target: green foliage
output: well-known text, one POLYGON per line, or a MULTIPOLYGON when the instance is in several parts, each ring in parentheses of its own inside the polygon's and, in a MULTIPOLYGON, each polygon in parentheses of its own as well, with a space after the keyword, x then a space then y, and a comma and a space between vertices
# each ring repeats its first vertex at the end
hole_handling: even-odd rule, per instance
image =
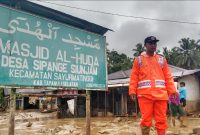
MULTIPOLYGON (((166 58, 169 64, 183 68, 188 69, 193 69, 200 68, 200 40, 196 41, 192 39, 186 38, 184 38, 179 41, 180 46, 178 47, 174 47, 171 49, 166 48, 168 47, 163 48, 163 54, 166 58)), ((133 49, 134 54, 133 55, 134 59, 132 59, 126 56, 126 54, 119 54, 117 51, 113 50, 112 51, 108 50, 107 51, 108 72, 109 74, 120 70, 126 70, 132 68, 132 63, 135 58, 136 57, 140 55, 144 50, 145 52, 145 48, 141 43, 137 43, 135 49, 133 49)), ((157 50, 156 53, 160 53, 160 50, 157 50)))
POLYGON ((163 50, 163 54, 167 60, 168 62, 168 64, 178 66, 176 64, 177 52, 177 48, 175 47, 170 50, 171 49, 167 49, 167 47, 164 47, 163 50))
POLYGON ((143 52, 145 51, 145 47, 141 44, 143 43, 138 43, 137 45, 136 43, 136 48, 131 50, 135 53, 133 55, 134 57, 134 58, 138 56, 143 52))
POLYGON ((16 93, 15 97, 16 95, 16 99, 18 99, 22 98, 22 95, 20 93, 16 93))
POLYGON ((200 41, 196 41, 192 39, 186 38, 184 38, 179 41, 180 47, 175 47, 170 50, 170 49, 168 50, 167 48, 163 48, 163 54, 166 58, 169 64, 183 68, 188 69, 193 69, 200 68, 200 47, 199 43, 200 41))
POLYGON ((117 51, 113 50, 112 51, 108 50, 107 51, 107 58, 108 74, 109 74, 117 71, 130 69, 132 66, 132 59, 130 58, 125 54, 124 53, 120 54, 117 51))

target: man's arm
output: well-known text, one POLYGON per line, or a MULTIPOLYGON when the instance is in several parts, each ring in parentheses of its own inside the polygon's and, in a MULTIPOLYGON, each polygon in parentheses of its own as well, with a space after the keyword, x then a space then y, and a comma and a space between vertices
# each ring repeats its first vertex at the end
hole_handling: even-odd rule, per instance
POLYGON ((167 61, 168 60, 164 59, 164 63, 163 72, 165 79, 166 84, 166 88, 168 92, 168 94, 176 94, 176 89, 174 85, 174 82, 173 77, 167 63, 167 61))
POLYGON ((135 100, 137 91, 139 76, 139 70, 140 66, 139 68, 138 58, 136 58, 133 65, 132 70, 131 77, 130 75, 129 88, 129 94, 131 99, 134 100, 135 100))

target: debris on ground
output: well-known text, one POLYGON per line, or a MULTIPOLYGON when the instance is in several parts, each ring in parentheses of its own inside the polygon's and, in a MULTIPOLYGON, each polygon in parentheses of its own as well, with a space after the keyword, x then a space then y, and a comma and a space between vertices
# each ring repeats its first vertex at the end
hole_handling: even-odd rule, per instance
POLYGON ((175 134, 171 131, 167 131, 166 134, 167 135, 173 135, 175 134))
POLYGON ((68 134, 73 135, 82 135, 82 130, 80 130, 80 128, 76 126, 70 125, 66 125, 62 126, 59 126, 55 128, 43 128, 38 131, 38 133, 49 134, 64 135, 68 134))
POLYGON ((113 120, 114 123, 121 122, 122 121, 121 117, 118 117, 113 120))
POLYGON ((33 123, 29 121, 26 125, 26 127, 31 127, 33 123))
MULTIPOLYGON (((85 122, 85 118, 80 118, 60 119, 56 119, 56 118, 52 120, 52 114, 49 113, 47 114, 35 112, 19 112, 21 113, 16 113, 16 134, 27 134, 32 133, 40 135, 80 135, 85 134, 86 123, 85 122), (49 118, 47 117, 50 116, 49 118), (32 127, 30 128, 27 127, 32 127)), ((100 135, 117 135, 121 134, 126 135, 141 135, 141 132, 139 118, 137 119, 130 117, 104 117, 98 118, 100 117, 94 118, 95 117, 91 118, 91 134, 100 135)), ((184 123, 188 126, 184 128, 180 128, 180 123, 177 119, 177 124, 175 127, 171 126, 170 125, 166 134, 167 135, 196 135, 200 134, 200 126, 195 127, 196 125, 200 125, 200 119, 198 118, 194 118, 192 116, 188 117, 187 117, 184 123)), ((0 114, 0 133, 7 134, 7 122, 9 114, 9 113, 5 114, 0 114)), ((150 135, 157 135, 157 131, 155 127, 153 126, 150 130, 150 135)), ((198 116, 196 112, 194 117, 198 116)), ((171 121, 168 121, 169 126, 171 121)), ((154 121, 152 125, 155 125, 154 121)))
POLYGON ((200 126, 195 127, 193 129, 193 133, 196 134, 200 134, 200 126))
POLYGON ((108 134, 110 133, 106 130, 102 130, 104 131, 100 131, 97 133, 104 134, 108 134))

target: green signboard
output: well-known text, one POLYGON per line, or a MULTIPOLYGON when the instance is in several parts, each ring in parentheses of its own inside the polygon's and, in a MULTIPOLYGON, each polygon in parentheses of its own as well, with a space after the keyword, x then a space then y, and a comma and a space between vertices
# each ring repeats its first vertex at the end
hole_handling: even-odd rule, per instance
POLYGON ((105 90, 107 84, 106 71, 105 42, 105 37, 103 36, 84 31, 73 27, 50 20, 2 6, 0 6, 0 14, 1 18, 0 25, 0 85, 5 86, 46 87, 69 88, 86 89, 105 90))

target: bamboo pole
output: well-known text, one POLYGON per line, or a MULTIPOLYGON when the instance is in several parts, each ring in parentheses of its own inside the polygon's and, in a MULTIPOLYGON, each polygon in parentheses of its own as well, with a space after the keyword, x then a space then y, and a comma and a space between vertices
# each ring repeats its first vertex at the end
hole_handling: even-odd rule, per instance
POLYGON ((15 115, 16 101, 16 94, 15 96, 16 92, 16 88, 12 88, 11 90, 10 97, 10 108, 9 119, 9 123, 8 124, 9 128, 8 135, 14 135, 15 123, 15 115))

